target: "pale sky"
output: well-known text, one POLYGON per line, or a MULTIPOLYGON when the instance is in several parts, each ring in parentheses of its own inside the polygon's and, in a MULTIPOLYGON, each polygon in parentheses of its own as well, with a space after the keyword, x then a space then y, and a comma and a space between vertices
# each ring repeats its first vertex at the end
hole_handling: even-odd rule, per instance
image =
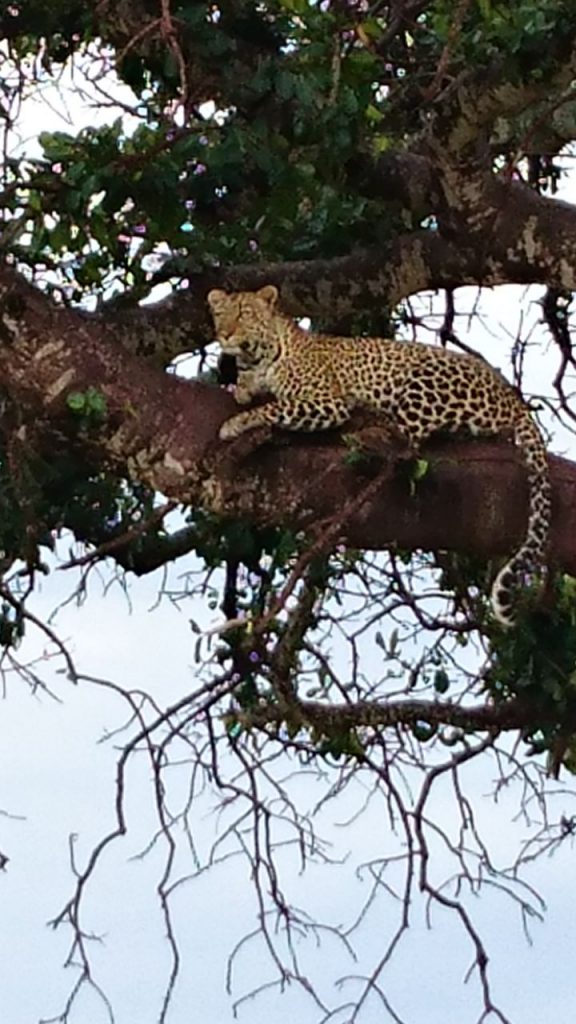
MULTIPOLYGON (((11 859, 0 877, 0 1007, 5 1024, 32 1024, 61 1014, 75 974, 62 968, 71 938, 64 928, 54 931, 45 924, 59 912, 74 889, 68 851, 70 834, 76 835, 75 853, 81 868, 94 843, 113 825, 116 764, 125 733, 101 742, 127 720, 127 709, 121 698, 90 682, 73 685, 61 671, 61 660, 48 658, 45 637, 31 633, 17 654, 24 663, 39 657, 38 673, 59 700, 29 686, 14 673, 5 673, 0 722, 0 849, 11 859)), ((86 930, 105 936, 90 949, 95 978, 113 1004, 118 1024, 155 1024, 170 963, 155 889, 165 861, 160 843, 142 859, 132 859, 147 847, 156 827, 148 765, 134 759, 127 774, 127 836, 108 848, 87 891, 83 920, 86 930)), ((92 576, 84 605, 66 604, 52 622, 82 672, 114 681, 119 687, 145 689, 164 707, 195 686, 194 643, 189 618, 209 626, 218 615, 196 599, 176 607, 164 598, 157 606, 159 587, 168 588, 161 572, 142 580, 129 579, 129 598, 104 572, 92 576)), ((548 906, 544 923, 532 923, 533 946, 526 944, 515 907, 496 892, 485 891, 474 905, 474 918, 490 955, 494 997, 515 1023, 532 1024, 566 1017, 573 1009, 573 952, 576 935, 574 851, 569 841, 557 855, 539 862, 523 876, 540 891, 548 906)), ((235 858, 180 886, 173 898, 174 921, 182 958, 182 972, 168 1019, 171 1024, 226 1024, 233 1020, 232 998, 225 993, 227 957, 244 935, 255 927, 257 908, 245 861, 235 858)), ((424 907, 415 900, 412 930, 400 945, 381 980, 395 1009, 411 1024, 472 1024, 480 1014, 477 980, 462 984, 473 953, 453 917, 435 909, 432 930, 426 930, 424 907)), ((329 805, 320 828, 333 844, 331 856, 347 860, 300 873, 297 852, 287 849, 278 854, 282 885, 293 902, 335 927, 349 926, 368 890, 367 876, 356 877, 357 866, 392 849, 389 822, 381 806, 371 808, 354 827, 342 828, 361 796, 360 782, 356 791, 329 805)), ((331 1004, 341 1001, 332 984, 337 976, 371 970, 398 922, 393 901, 380 898, 368 914, 356 945, 359 963, 352 963, 333 936, 325 935, 318 950, 313 938, 296 943, 304 968, 331 1004)), ((510 863, 528 831, 524 821, 512 821, 519 792, 505 792, 497 805, 491 799, 493 768, 477 765, 466 770, 467 785, 498 867, 510 863)), ((248 1024, 315 1024, 321 1013, 296 987, 281 994, 276 989, 242 1005, 237 1017, 248 1024)), ((515 335, 521 289, 499 289, 482 298, 493 339, 475 323, 468 339, 506 371, 500 323, 515 335)), ((234 999, 275 977, 261 940, 243 949, 234 967, 234 999)), ((216 798, 208 791, 195 803, 192 816, 194 836, 201 859, 229 819, 215 816, 216 798)), ((72 592, 77 576, 54 571, 41 584, 31 607, 44 620, 72 592)), ((61 127, 53 93, 48 107, 27 106, 22 138, 30 140, 38 129, 61 127)), ((109 1019, 103 1003, 86 988, 70 1016, 69 1024, 99 1024, 109 1019)), ((325 780, 298 776, 290 785, 301 806, 312 808, 333 780, 327 768, 325 780)), ((185 797, 189 768, 185 763, 166 776, 176 806, 185 797)), ((572 815, 576 790, 573 780, 564 774, 557 807, 572 815)), ((451 798, 442 790, 433 807, 448 831, 454 818, 451 798)), ((182 841, 175 878, 194 872, 193 858, 182 841)), ((172 588, 180 589, 182 575, 195 564, 187 558, 168 570, 172 588)), ((366 1024, 379 1024, 387 1018, 374 999, 361 1019, 366 1024)), ((542 359, 535 353, 529 384, 540 387, 542 359)), ((553 449, 575 453, 569 435, 554 437, 553 449)), ((458 295, 460 309, 472 308, 472 291, 458 295)), ((575 199, 576 180, 562 187, 566 198, 575 199)), ((353 983, 342 991, 352 998, 359 990, 353 983)))

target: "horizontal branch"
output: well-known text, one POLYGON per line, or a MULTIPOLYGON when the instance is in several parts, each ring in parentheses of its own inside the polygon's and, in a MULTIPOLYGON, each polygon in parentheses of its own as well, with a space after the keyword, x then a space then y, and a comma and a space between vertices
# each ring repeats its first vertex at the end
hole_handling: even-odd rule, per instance
MULTIPOLYGON (((224 268, 214 272, 188 275, 189 287, 156 304, 118 310, 105 310, 99 319, 129 351, 145 356, 150 362, 165 363, 179 353, 192 350, 213 340, 214 332, 205 297, 210 288, 219 287, 228 290, 253 290, 269 283, 276 284, 281 293, 283 308, 295 317, 310 316, 331 324, 331 329, 345 331, 360 311, 388 310, 404 297, 431 287, 455 287, 459 285, 479 283, 482 279, 481 264, 473 250, 464 255, 461 249, 432 230, 421 230, 403 235, 377 247, 358 250, 347 256, 328 259, 253 263, 224 268)), ((495 279, 488 283, 500 283, 495 279)))
POLYGON ((235 718, 246 728, 282 727, 289 721, 291 728, 311 729, 320 735, 333 735, 353 729, 364 728, 382 729, 400 725, 411 727, 422 721, 436 727, 446 725, 466 731, 485 731, 497 734, 502 731, 517 730, 534 725, 534 709, 516 699, 498 705, 487 703, 467 707, 450 701, 402 700, 363 700, 341 704, 296 699, 287 703, 263 704, 245 711, 234 711, 235 718))
POLYGON ((189 288, 155 305, 118 310, 105 309, 98 322, 129 350, 160 366, 182 352, 191 351, 213 340, 213 328, 205 300, 206 293, 215 286, 230 290, 252 290, 271 282, 279 287, 283 308, 294 316, 308 316, 329 324, 331 330, 347 333, 359 312, 379 314, 394 307, 401 299, 419 292, 468 285, 543 284, 571 291, 576 290, 576 206, 538 194, 521 183, 487 175, 461 177, 458 169, 444 173, 444 200, 436 199, 437 226, 410 232, 372 248, 357 250, 347 256, 328 259, 252 263, 189 276, 189 288))
MULTIPOLYGON (((131 357, 100 328, 72 311, 57 307, 6 266, 0 270, 0 386, 4 395, 19 407, 19 440, 27 436, 50 451, 66 433, 76 453, 83 453, 91 466, 106 468, 149 485, 175 501, 261 524, 289 525, 293 530, 306 529, 333 516, 350 498, 363 492, 372 478, 347 462, 346 451, 337 435, 286 435, 249 453, 244 439, 231 446, 216 441, 220 423, 236 409, 231 396, 221 389, 180 380, 131 357), (82 433, 67 406, 67 395, 91 387, 98 389, 106 398, 107 418, 97 432, 82 433)), ((347 522, 346 537, 351 545, 365 550, 398 546, 405 549, 455 550, 486 558, 506 553, 518 543, 526 526, 527 492, 525 473, 519 454, 510 443, 437 442, 426 449, 430 469, 414 490, 403 473, 392 473, 347 522)), ((559 567, 576 574, 576 465, 563 459, 550 458, 553 493, 552 556, 559 567)))

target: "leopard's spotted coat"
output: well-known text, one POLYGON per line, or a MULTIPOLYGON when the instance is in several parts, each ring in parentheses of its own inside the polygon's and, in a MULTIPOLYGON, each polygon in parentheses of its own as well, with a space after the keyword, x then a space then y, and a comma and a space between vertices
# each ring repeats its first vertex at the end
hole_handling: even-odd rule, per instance
POLYGON ((491 436, 511 432, 523 453, 529 478, 529 508, 527 532, 523 544, 497 575, 491 592, 494 615, 506 626, 513 621, 514 591, 520 576, 544 570, 550 513, 550 490, 546 450, 541 434, 523 400, 497 371, 480 359, 421 344, 375 338, 337 337, 304 331, 276 309, 278 293, 274 286, 266 286, 255 292, 226 293, 215 289, 207 295, 222 352, 236 356, 240 376, 235 395, 238 404, 248 404, 255 395, 267 393, 274 399, 256 408, 234 415, 223 424, 219 436, 227 441, 256 426, 270 424, 297 431, 313 431, 336 427, 347 421, 356 406, 378 409, 414 449, 433 433, 467 428, 473 435, 491 436))

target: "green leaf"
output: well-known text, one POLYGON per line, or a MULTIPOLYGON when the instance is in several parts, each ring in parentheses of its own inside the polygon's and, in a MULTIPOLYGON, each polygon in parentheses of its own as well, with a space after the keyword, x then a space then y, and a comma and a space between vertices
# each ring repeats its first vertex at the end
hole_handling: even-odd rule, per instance
POLYGON ((415 460, 413 471, 412 474, 412 478, 414 481, 418 481, 422 479, 427 473, 429 469, 429 460, 419 458, 415 460))
POLYGON ((94 388, 90 387, 86 393, 86 410, 88 414, 102 418, 106 415, 107 409, 107 405, 105 397, 101 392, 94 388))
POLYGON ((446 672, 442 669, 438 669, 435 674, 433 684, 434 688, 437 693, 442 694, 446 692, 450 685, 450 681, 446 672))
POLYGON ((384 117, 384 115, 382 111, 372 104, 369 104, 365 109, 365 115, 368 121, 375 123, 381 122, 384 117))
POLYGON ((66 400, 68 408, 75 413, 84 413, 86 406, 86 397, 84 393, 80 392, 73 392, 68 395, 66 400))

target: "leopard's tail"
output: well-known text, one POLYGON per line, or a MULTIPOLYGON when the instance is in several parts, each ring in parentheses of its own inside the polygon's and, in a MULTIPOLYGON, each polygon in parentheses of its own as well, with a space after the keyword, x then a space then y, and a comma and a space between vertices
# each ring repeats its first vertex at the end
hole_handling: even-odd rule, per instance
POLYGON ((508 627, 514 623, 514 610, 515 594, 518 588, 535 578, 543 578, 546 571, 546 557, 550 520, 550 485, 546 449, 540 432, 526 407, 520 404, 518 420, 515 425, 515 440, 522 451, 528 472, 529 498, 529 509, 527 530, 523 544, 499 572, 494 581, 491 592, 491 603, 494 616, 503 626, 508 627))

